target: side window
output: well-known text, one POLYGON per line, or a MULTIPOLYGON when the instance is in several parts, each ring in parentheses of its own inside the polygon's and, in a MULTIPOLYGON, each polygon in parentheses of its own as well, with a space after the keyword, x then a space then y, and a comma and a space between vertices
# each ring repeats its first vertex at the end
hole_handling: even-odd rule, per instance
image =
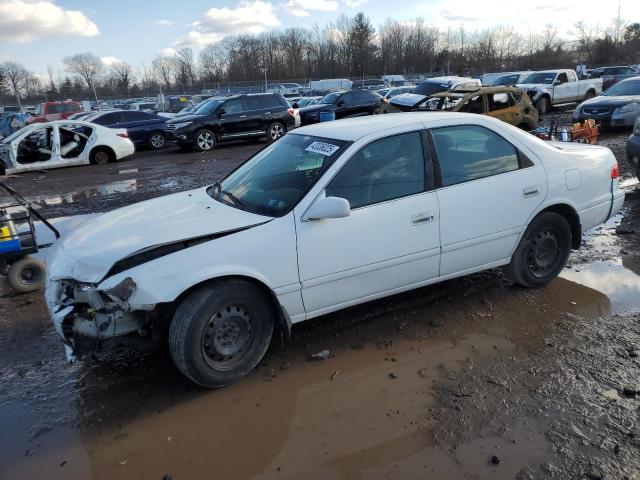
POLYGON ((225 102, 222 108, 225 110, 225 114, 230 114, 241 113, 244 109, 241 97, 236 99, 232 99, 225 102))
POLYGON ((107 126, 115 124, 120 122, 120 112, 115 112, 113 113, 105 114, 93 120, 92 123, 95 123, 99 125, 107 126))
POLYGON ((443 186, 448 186, 512 171, 519 169, 518 153, 515 147, 499 135, 486 128, 472 125, 446 127, 431 130, 433 137, 440 165, 443 186))
POLYGON ((138 111, 127 111, 122 113, 124 117, 124 122, 131 122, 144 121, 149 120, 148 114, 144 112, 138 111))
POLYGON ((282 104, 280 102, 279 98, 275 95, 266 95, 260 98, 264 107, 262 108, 271 108, 282 107, 282 104))
POLYGON ((510 96, 506 93, 496 93, 492 94, 487 94, 488 107, 489 111, 494 111, 508 108, 513 106, 512 100, 510 96))
POLYGON ((347 106, 349 105, 353 105, 354 101, 354 91, 352 91, 346 93, 341 96, 338 102, 338 103, 343 102, 343 104, 347 106))
POLYGON ((425 187, 425 164, 421 137, 420 132, 411 132, 381 139, 373 142, 364 147, 352 157, 346 163, 326 188, 326 195, 339 197, 347 199, 350 203, 351 208, 356 208, 423 192, 425 187))
POLYGON ((484 102, 483 95, 476 95, 468 100, 465 105, 462 106, 459 111, 462 112, 481 114, 484 113, 484 102))
POLYGON ((563 72, 558 75, 556 81, 559 84, 563 84, 568 82, 567 74, 563 72))
POLYGON ((262 96, 247 96, 245 99, 247 111, 252 111, 259 110, 264 108, 263 103, 262 101, 264 97, 262 96))

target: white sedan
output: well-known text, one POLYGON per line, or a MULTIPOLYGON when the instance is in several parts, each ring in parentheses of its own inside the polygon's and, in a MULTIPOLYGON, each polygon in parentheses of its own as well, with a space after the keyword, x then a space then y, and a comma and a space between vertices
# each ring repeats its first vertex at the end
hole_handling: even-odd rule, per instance
POLYGON ((36 123, 21 129, 0 141, 0 174, 12 174, 35 170, 47 169, 88 164, 101 164, 126 158, 136 152, 133 144, 129 139, 125 129, 111 129, 79 120, 62 120, 45 123, 36 123))
POLYGON ((515 282, 528 288, 548 284, 562 269, 572 248, 580 247, 582 233, 606 221, 620 209, 625 197, 618 185, 618 166, 610 149, 596 146, 548 143, 496 119, 471 114, 445 113, 410 113, 342 120, 299 128, 267 146, 217 184, 128 206, 93 218, 55 243, 49 256, 46 298, 56 329, 64 341, 70 361, 119 342, 123 335, 144 335, 168 327, 170 351, 177 366, 189 379, 205 387, 223 386, 249 373, 261 361, 275 328, 289 329, 292 324, 364 302, 482 270, 504 266, 515 282))

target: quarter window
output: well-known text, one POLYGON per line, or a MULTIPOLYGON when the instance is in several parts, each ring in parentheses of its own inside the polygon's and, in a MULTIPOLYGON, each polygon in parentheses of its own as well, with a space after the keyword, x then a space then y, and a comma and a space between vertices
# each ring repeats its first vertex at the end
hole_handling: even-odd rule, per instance
POLYGON ((487 94, 487 98, 489 111, 494 111, 504 109, 513 106, 512 100, 507 93, 495 93, 493 94, 487 94))
POLYGON ((488 129, 482 127, 470 125, 447 127, 432 130, 433 137, 440 165, 443 186, 447 186, 474 180, 512 171, 519 169, 518 153, 515 147, 500 136, 488 129))
POLYGON ((356 208, 423 192, 425 188, 425 166, 421 135, 420 132, 411 132, 381 139, 368 144, 353 156, 332 180, 326 188, 326 195, 344 198, 349 201, 351 208, 356 208))

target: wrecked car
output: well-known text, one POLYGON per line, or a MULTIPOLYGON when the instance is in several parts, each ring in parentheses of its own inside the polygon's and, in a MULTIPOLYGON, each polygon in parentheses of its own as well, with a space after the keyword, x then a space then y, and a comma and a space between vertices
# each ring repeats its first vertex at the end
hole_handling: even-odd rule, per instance
POLYGON ((110 161, 122 160, 135 152, 134 144, 129 140, 126 130, 120 129, 115 130, 82 121, 57 121, 46 123, 38 123, 27 126, 0 141, 0 174, 12 174, 36 170, 91 164, 104 164, 110 161))
POLYGON ((489 116, 444 112, 365 116, 298 128, 265 147, 220 181, 212 185, 133 204, 90 219, 56 241, 49 251, 45 297, 57 332, 63 341, 70 361, 133 339, 158 338, 167 342, 175 365, 185 376, 203 387, 218 387, 236 381, 253 370, 265 354, 275 330, 287 334, 293 324, 365 302, 486 269, 504 267, 514 281, 526 287, 540 287, 553 280, 562 269, 572 248, 580 248, 581 234, 618 213, 624 200, 616 159, 609 149, 597 146, 546 142, 489 116))
POLYGON ((388 105, 389 113, 403 111, 446 111, 472 113, 488 115, 528 131, 536 128, 538 121, 538 112, 527 95, 521 89, 513 87, 502 87, 459 88, 451 91, 443 92, 428 96, 409 94, 399 96, 391 99, 388 105))

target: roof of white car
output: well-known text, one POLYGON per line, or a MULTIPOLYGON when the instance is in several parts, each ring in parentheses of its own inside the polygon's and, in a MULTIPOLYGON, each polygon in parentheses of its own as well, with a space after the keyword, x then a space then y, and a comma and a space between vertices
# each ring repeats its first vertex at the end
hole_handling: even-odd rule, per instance
POLYGON ((367 135, 392 128, 415 124, 422 124, 428 127, 431 122, 444 119, 459 120, 463 118, 467 120, 478 120, 479 115, 456 112, 405 112, 401 113, 386 114, 366 116, 319 123, 295 129, 291 133, 295 134, 316 136, 348 141, 355 141, 367 135))

